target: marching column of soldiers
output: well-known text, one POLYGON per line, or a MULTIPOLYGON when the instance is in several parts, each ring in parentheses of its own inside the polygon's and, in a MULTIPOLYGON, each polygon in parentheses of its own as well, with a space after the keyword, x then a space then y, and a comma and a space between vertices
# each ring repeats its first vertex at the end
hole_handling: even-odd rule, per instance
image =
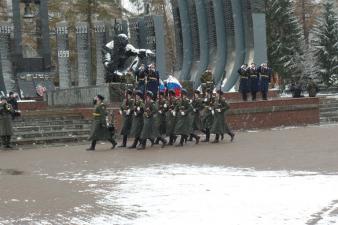
MULTIPOLYGON (((214 92, 214 84, 211 71, 209 69, 201 76, 202 90, 194 90, 191 99, 186 89, 182 89, 179 97, 173 89, 159 90, 159 76, 154 67, 150 66, 150 68, 141 67, 136 73, 136 79, 138 79, 138 84, 134 85, 135 81, 132 72, 128 73, 124 78, 126 88, 124 98, 120 107, 120 112, 122 119, 121 133, 122 139, 121 148, 141 149, 145 149, 147 145, 147 141, 150 141, 151 146, 161 143, 162 148, 168 145, 173 145, 180 147, 190 141, 195 141, 195 144, 199 144, 200 140, 199 132, 205 133, 205 139, 201 142, 210 142, 210 135, 214 133, 215 137, 211 143, 217 143, 224 138, 224 134, 228 134, 232 142, 235 135, 230 129, 225 120, 225 112, 229 109, 229 105, 224 98, 221 89, 214 92), (127 142, 129 138, 133 139, 132 144, 127 147, 127 142)), ((104 106, 101 100, 103 96, 96 96, 97 103, 94 113, 97 117, 97 122, 104 119, 98 115, 105 115, 108 113, 102 111, 104 106)), ((115 148, 116 143, 112 136, 106 135, 103 139, 109 140, 115 148)), ((88 150, 94 150, 96 142, 95 140, 88 150)), ((97 130, 102 127, 96 127, 97 130)))

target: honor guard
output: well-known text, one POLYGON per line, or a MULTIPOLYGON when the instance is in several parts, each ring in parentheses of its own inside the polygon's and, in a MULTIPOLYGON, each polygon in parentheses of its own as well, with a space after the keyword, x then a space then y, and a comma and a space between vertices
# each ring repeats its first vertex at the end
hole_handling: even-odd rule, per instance
POLYGON ((252 101, 256 101, 256 94, 259 90, 259 74, 257 69, 255 63, 252 63, 248 69, 249 78, 250 88, 251 93, 252 101))
POLYGON ((175 128, 175 132, 174 130, 175 135, 179 135, 181 136, 179 144, 176 146, 183 146, 184 141, 187 140, 187 139, 191 132, 189 120, 190 119, 189 114, 191 110, 191 106, 187 97, 187 90, 183 89, 181 91, 181 96, 177 103, 175 108, 177 121, 176 120, 175 128))
POLYGON ((203 94, 204 93, 205 93, 207 89, 213 90, 214 88, 214 84, 212 72, 210 68, 208 68, 202 75, 200 79, 202 87, 203 94))
MULTIPOLYGON (((135 73, 137 81, 137 85, 136 89, 141 91, 143 96, 144 95, 145 90, 146 86, 144 85, 146 85, 145 81, 146 83, 146 79, 147 73, 146 68, 144 64, 140 64, 142 65, 137 69, 135 73)), ((143 97, 142 95, 142 99, 143 97)))
POLYGON ((2 144, 5 149, 9 149, 12 148, 10 144, 11 137, 13 134, 12 120, 12 116, 14 113, 15 112, 11 104, 8 103, 6 97, 2 96, 0 98, 0 135, 2 144))
POLYGON ((174 144, 176 140, 176 136, 174 132, 175 131, 176 117, 176 110, 177 100, 175 96, 176 92, 172 89, 168 91, 169 93, 168 105, 168 109, 166 113, 166 134, 169 138, 169 142, 168 145, 172 145, 174 144))
POLYGON ((108 114, 107 112, 106 105, 103 103, 104 97, 100 95, 98 95, 94 98, 93 103, 95 107, 93 114, 93 120, 92 127, 89 138, 92 142, 91 141, 91 146, 87 150, 91 151, 95 150, 95 147, 98 140, 107 140, 111 142, 112 144, 112 149, 114 149, 117 143, 115 141, 113 137, 112 133, 108 128, 108 123, 107 118, 108 114))
POLYGON ((199 90, 195 90, 194 93, 191 105, 192 109, 191 116, 191 125, 192 131, 190 135, 190 139, 189 139, 191 142, 194 137, 197 145, 199 143, 200 137, 195 133, 198 132, 201 128, 201 124, 200 111, 204 110, 203 109, 203 103, 201 98, 200 97, 201 92, 199 90))
POLYGON ((123 137, 123 139, 122 144, 118 147, 126 147, 127 143, 128 135, 130 134, 132 123, 134 106, 133 91, 130 89, 129 89, 125 91, 125 97, 120 107, 120 113, 122 117, 122 128, 120 133, 123 137))
POLYGON ((152 92, 155 100, 157 97, 158 90, 159 86, 159 73, 156 69, 154 64, 150 64, 146 71, 147 77, 147 82, 146 86, 147 90, 152 92))
POLYGON ((268 91, 269 87, 269 83, 271 82, 272 69, 268 67, 266 63, 263 63, 258 69, 258 71, 260 75, 260 87, 262 95, 262 99, 265 100, 267 100, 268 91))
POLYGON ((242 99, 243 101, 247 101, 247 94, 250 90, 249 85, 249 76, 248 71, 247 64, 243 64, 239 70, 238 71, 238 72, 240 76, 239 92, 242 94, 242 99))
POLYGON ((165 97, 165 92, 159 92, 159 97, 157 103, 157 107, 156 125, 158 134, 156 139, 155 144, 159 144, 159 141, 162 141, 162 147, 164 147, 166 143, 165 139, 164 138, 166 134, 166 114, 168 110, 169 104, 166 98, 165 97))
POLYGON ((212 113, 214 117, 211 129, 211 133, 216 135, 215 140, 211 143, 218 143, 219 141, 220 136, 223 136, 225 132, 226 133, 231 137, 232 142, 235 135, 230 129, 228 125, 225 120, 225 112, 229 109, 229 105, 228 104, 225 100, 223 96, 223 92, 221 90, 217 90, 217 95, 213 104, 212 111, 212 113))
POLYGON ((136 148, 138 143, 140 140, 140 138, 143 126, 144 121, 143 119, 144 107, 144 103, 142 99, 143 95, 142 91, 138 90, 136 91, 135 92, 135 97, 133 109, 132 124, 131 128, 130 135, 134 137, 134 141, 132 145, 128 148, 136 148))
POLYGON ((204 94, 203 104, 203 108, 201 112, 201 119, 202 131, 205 133, 206 137, 202 142, 209 142, 210 138, 210 131, 213 121, 212 109, 214 100, 214 98, 212 95, 212 90, 208 89, 205 95, 204 94))

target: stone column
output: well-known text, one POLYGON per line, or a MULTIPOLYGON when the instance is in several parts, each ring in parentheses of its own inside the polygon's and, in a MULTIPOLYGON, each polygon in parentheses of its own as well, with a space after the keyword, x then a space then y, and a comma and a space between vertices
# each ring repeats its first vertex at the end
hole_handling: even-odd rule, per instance
POLYGON ((2 70, 2 78, 4 83, 4 87, 7 92, 13 91, 18 92, 17 87, 15 80, 15 76, 13 71, 11 59, 10 38, 10 36, 12 32, 12 24, 4 22, 0 24, 0 62, 2 70))
POLYGON ((56 24, 56 33, 57 47, 58 65, 59 81, 59 85, 60 89, 65 89, 71 87, 71 82, 70 67, 69 58, 70 54, 69 47, 68 30, 68 26, 67 22, 60 22, 56 24))
POLYGON ((105 69, 103 64, 102 61, 103 56, 102 55, 102 48, 107 42, 105 26, 104 22, 100 21, 99 21, 94 24, 95 37, 96 47, 96 85, 104 84, 105 82, 105 69))
POLYGON ((88 31, 88 23, 84 22, 80 22, 76 24, 76 40, 77 46, 78 74, 78 85, 79 87, 83 87, 91 85, 91 56, 90 35, 90 31, 88 31))

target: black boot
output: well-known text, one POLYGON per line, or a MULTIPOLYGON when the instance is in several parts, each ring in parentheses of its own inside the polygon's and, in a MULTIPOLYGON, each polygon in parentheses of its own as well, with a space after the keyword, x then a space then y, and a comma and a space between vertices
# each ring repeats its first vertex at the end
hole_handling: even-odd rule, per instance
POLYGON ((157 137, 154 143, 156 145, 158 145, 160 141, 160 139, 161 138, 157 137))
POLYGON ((6 143, 5 147, 8 148, 12 148, 12 146, 10 144, 11 136, 6 136, 6 143))
POLYGON ((207 128, 205 133, 206 135, 205 141, 204 139, 202 142, 209 142, 210 138, 210 130, 208 129, 207 128))
POLYGON ((193 135, 195 134, 190 134, 189 140, 187 140, 191 142, 193 139, 193 135))
POLYGON ((224 138, 224 134, 221 134, 220 136, 222 141, 224 138))
POLYGON ((140 150, 144 150, 146 147, 146 140, 148 139, 144 139, 142 140, 141 141, 141 145, 136 149, 140 150))
POLYGON ((221 135, 217 134, 216 135, 215 140, 211 143, 219 143, 219 136, 221 135))
POLYGON ((96 144, 96 140, 92 140, 91 145, 90 147, 85 150, 89 151, 94 151, 95 149, 96 144))
POLYGON ((123 139, 122 144, 117 147, 119 147, 123 148, 126 147, 127 143, 127 140, 128 136, 127 135, 123 135, 123 139))
POLYGON ((162 142, 162 144, 161 148, 164 148, 167 143, 166 139, 162 137, 157 138, 162 142))
POLYGON ((195 144, 199 144, 200 138, 199 136, 195 134, 191 134, 190 136, 194 138, 195 138, 196 142, 195 140, 195 144))
POLYGON ((115 148, 117 144, 117 142, 113 139, 114 140, 110 140, 110 141, 112 145, 111 149, 115 149, 115 148))
POLYGON ((229 132, 228 134, 231 138, 231 142, 233 142, 235 135, 233 132, 229 132))
POLYGON ((5 147, 6 141, 6 137, 5 136, 1 136, 1 140, 0 147, 3 146, 5 147))
POLYGON ((135 138, 133 143, 132 146, 131 146, 127 148, 132 149, 136 148, 137 144, 138 144, 139 138, 135 138))
POLYGON ((176 147, 182 147, 186 137, 185 135, 181 135, 180 141, 179 144, 176 145, 176 147))
POLYGON ((154 139, 151 138, 149 139, 151 143, 151 148, 153 146, 155 142, 154 143, 154 139))

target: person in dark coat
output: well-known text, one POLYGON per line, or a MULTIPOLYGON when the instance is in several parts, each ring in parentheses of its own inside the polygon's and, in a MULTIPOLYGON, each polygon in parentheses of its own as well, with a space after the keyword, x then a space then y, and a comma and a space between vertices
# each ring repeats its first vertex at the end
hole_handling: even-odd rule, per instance
POLYGON ((260 86, 262 97, 263 100, 267 100, 268 91, 269 87, 269 83, 271 82, 272 71, 271 67, 270 69, 266 63, 264 63, 258 68, 258 72, 260 76, 260 86))
POLYGON ((194 137, 197 145, 199 143, 200 137, 195 133, 198 132, 201 128, 201 123, 200 112, 203 108, 203 103, 201 98, 200 97, 201 92, 199 90, 195 90, 194 93, 194 97, 192 100, 191 105, 192 109, 191 116, 191 125, 190 123, 191 130, 190 139, 189 139, 191 142, 194 137))
POLYGON ((188 126, 192 124, 189 123, 190 119, 189 114, 191 111, 191 105, 189 104, 189 100, 187 97, 187 92, 185 89, 181 89, 181 97, 178 101, 175 110, 177 112, 176 116, 177 120, 175 126, 175 132, 174 130, 175 135, 181 135, 180 142, 177 146, 183 146, 184 141, 187 139, 191 132, 190 131, 190 126, 188 126))
POLYGON ((314 82, 312 78, 309 78, 309 80, 306 89, 307 87, 307 90, 310 98, 311 97, 316 97, 316 95, 319 90, 318 85, 314 82))
POLYGON ((256 94, 259 90, 259 74, 257 70, 256 65, 255 63, 252 63, 250 67, 247 70, 249 77, 250 89, 251 93, 252 101, 256 101, 256 94))
POLYGON ((143 95, 142 91, 138 90, 136 90, 135 93, 135 99, 133 109, 134 114, 133 115, 131 130, 130 135, 134 137, 134 141, 132 145, 129 148, 131 149, 136 148, 138 143, 141 139, 140 138, 143 127, 144 122, 143 118, 144 108, 144 103, 143 98, 142 100, 143 95))
POLYGON ((206 137, 202 142, 209 142, 210 138, 210 131, 213 121, 212 109, 214 100, 214 98, 212 95, 212 90, 209 89, 205 95, 203 101, 203 108, 201 112, 201 120, 202 130, 205 133, 206 137))
POLYGON ((1 96, 0 99, 0 135, 2 144, 6 150, 12 148, 10 144, 11 136, 13 135, 12 118, 12 114, 14 113, 14 109, 13 109, 11 104, 8 103, 6 98, 5 96, 1 96))
POLYGON ((125 98, 122 103, 120 107, 120 113, 122 116, 122 128, 120 133, 123 137, 122 144, 118 147, 126 147, 127 143, 128 135, 129 135, 131 130, 133 116, 132 118, 133 113, 134 101, 134 100, 132 97, 133 91, 129 89, 125 91, 125 98))
POLYGON ((240 76, 239 92, 242 94, 242 99, 243 101, 247 101, 247 94, 250 90, 249 83, 249 76, 247 66, 247 64, 243 64, 239 70, 238 71, 238 72, 240 76))
POLYGON ((225 112, 229 109, 229 105, 228 104, 225 100, 223 96, 223 92, 221 90, 217 90, 217 95, 214 104, 213 103, 212 113, 214 117, 213 123, 211 129, 211 133, 215 134, 216 135, 215 140, 211 143, 218 143, 219 141, 220 136, 221 136, 225 133, 229 134, 230 138, 231 136, 231 141, 233 141, 235 135, 230 129, 228 125, 225 120, 225 112))
POLYGON ((135 75, 137 80, 137 85, 136 89, 141 91, 142 93, 142 98, 143 98, 146 86, 145 82, 147 74, 147 69, 145 65, 144 64, 140 64, 142 65, 135 71, 135 75))
MULTIPOLYGON (((165 137, 166 133, 166 114, 168 110, 169 104, 165 96, 165 92, 161 92, 163 91, 159 92, 159 98, 157 102, 157 107, 156 123, 155 121, 157 132, 158 132, 158 136, 155 142, 155 144, 159 144, 159 142, 162 138, 162 143, 164 143, 163 141, 163 137, 165 137)), ((166 145, 166 140, 165 143, 166 145)))
POLYGON ((108 114, 107 112, 106 105, 103 103, 104 97, 100 95, 98 95, 94 98, 93 102, 95 106, 95 108, 93 114, 93 119, 92 128, 90 133, 89 140, 92 141, 90 147, 86 150, 90 151, 94 151, 95 149, 96 144, 98 140, 107 140, 111 142, 112 144, 112 149, 114 149, 117 144, 113 137, 113 136, 112 132, 108 129, 107 122, 108 124, 107 118, 108 114))
POLYGON ((9 92, 9 96, 7 100, 8 103, 11 104, 12 107, 14 111, 14 113, 12 113, 12 119, 14 120, 15 118, 20 116, 21 114, 21 113, 18 107, 17 96, 17 94, 13 92, 9 92))
POLYGON ((166 134, 169 138, 169 142, 168 145, 173 145, 175 142, 177 137, 174 132, 175 130, 175 126, 177 121, 176 116, 176 106, 178 101, 175 96, 176 93, 175 90, 170 90, 168 91, 169 95, 168 104, 168 109, 166 113, 166 134))
POLYGON ((146 141, 149 139, 153 145, 154 141, 154 138, 158 136, 159 136, 157 130, 156 132, 155 120, 156 108, 155 101, 153 101, 153 94, 151 91, 147 91, 145 99, 144 107, 143 120, 143 125, 140 137, 141 143, 140 147, 137 149, 142 150, 146 148, 146 141))
POLYGON ((147 91, 151 91, 152 92, 154 97, 152 97, 156 100, 158 92, 159 84, 159 73, 156 69, 154 64, 150 64, 146 70, 147 78, 147 91))

